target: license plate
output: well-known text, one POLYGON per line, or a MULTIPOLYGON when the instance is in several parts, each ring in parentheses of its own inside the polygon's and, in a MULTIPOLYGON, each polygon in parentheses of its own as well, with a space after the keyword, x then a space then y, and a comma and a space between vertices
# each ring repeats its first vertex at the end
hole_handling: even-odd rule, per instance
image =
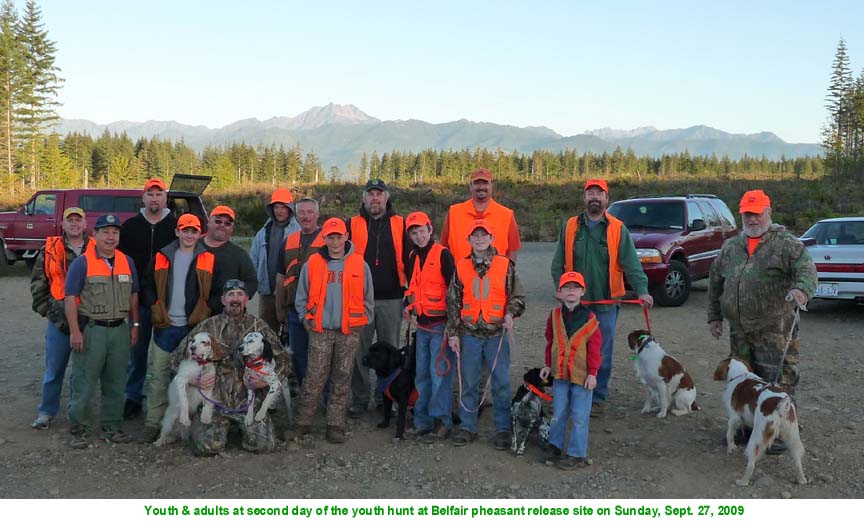
POLYGON ((816 290, 815 297, 834 297, 838 296, 838 284, 826 283, 819 283, 816 290))

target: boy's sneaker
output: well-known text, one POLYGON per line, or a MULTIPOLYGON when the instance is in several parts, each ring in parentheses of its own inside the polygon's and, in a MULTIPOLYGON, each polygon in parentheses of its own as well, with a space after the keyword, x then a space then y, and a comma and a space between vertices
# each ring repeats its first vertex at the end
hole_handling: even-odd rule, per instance
POLYGON ((496 450, 508 450, 511 446, 511 436, 509 432, 497 432, 494 437, 493 445, 496 450))
POLYGON ((432 432, 432 428, 422 429, 417 429, 413 427, 404 430, 403 435, 405 440, 414 440, 425 437, 432 432))
POLYGON ((555 446, 550 444, 547 450, 547 455, 544 456, 542 460, 546 465, 555 465, 562 457, 562 450, 555 446))
POLYGON ((53 417, 45 415, 39 414, 35 420, 31 424, 31 428, 38 430, 44 430, 48 429, 53 418, 53 417))
POLYGON ((559 459, 556 463, 556 467, 562 470, 572 470, 587 467, 588 465, 586 458, 568 456, 568 457, 559 459))
POLYGON ((451 436, 451 444, 456 447, 460 447, 465 446, 470 443, 477 440, 479 434, 462 429, 451 436))
POLYGON ((76 449, 83 449, 89 447, 92 440, 88 431, 84 427, 79 425, 71 430, 72 438, 69 442, 69 447, 76 449))
POLYGON ((115 429, 107 428, 103 427, 101 433, 100 437, 104 440, 113 443, 119 444, 123 444, 131 442, 132 440, 131 436, 119 429, 115 429))
POLYGON ((450 432, 450 428, 442 423, 440 420, 436 420, 435 424, 432 430, 426 435, 421 438, 420 441, 427 444, 432 444, 436 441, 443 440, 449 436, 450 432))

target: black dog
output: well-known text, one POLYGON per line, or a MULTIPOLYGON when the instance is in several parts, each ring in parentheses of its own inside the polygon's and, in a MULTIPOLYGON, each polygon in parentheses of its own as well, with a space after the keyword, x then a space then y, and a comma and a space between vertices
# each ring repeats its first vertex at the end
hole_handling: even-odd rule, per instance
POLYGON ((392 403, 397 402, 398 409, 396 438, 404 438, 405 425, 408 408, 417 400, 417 392, 414 384, 416 371, 415 366, 416 362, 412 354, 412 345, 406 346, 400 351, 389 343, 380 341, 370 346, 369 352, 363 359, 363 364, 376 372, 378 383, 378 387, 384 396, 384 420, 376 426, 383 429, 388 427, 392 416, 392 403))
POLYGON ((526 443, 531 432, 537 429, 539 433, 541 444, 545 447, 548 442, 549 432, 549 423, 542 409, 543 401, 552 401, 550 397, 543 392, 544 388, 553 385, 551 376, 544 380, 540 376, 541 369, 535 368, 525 373, 523 377, 523 385, 518 388, 511 402, 512 429, 511 438, 511 450, 513 454, 519 456, 523 455, 526 443))

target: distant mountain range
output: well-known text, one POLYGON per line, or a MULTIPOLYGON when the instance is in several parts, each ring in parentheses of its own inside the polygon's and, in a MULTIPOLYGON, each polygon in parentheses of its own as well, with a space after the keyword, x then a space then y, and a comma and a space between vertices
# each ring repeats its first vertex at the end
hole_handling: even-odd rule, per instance
POLYGON ((362 153, 376 151, 380 154, 394 150, 417 152, 426 149, 457 149, 483 147, 493 150, 499 148, 529 153, 541 149, 558 151, 569 148, 581 152, 613 152, 617 146, 624 150, 629 147, 638 155, 660 156, 664 154, 688 151, 691 155, 726 155, 734 159, 747 155, 774 159, 822 154, 818 144, 786 143, 770 131, 751 134, 732 134, 702 125, 681 129, 659 130, 653 127, 641 127, 633 130, 599 129, 572 136, 563 136, 546 127, 520 127, 464 120, 435 124, 414 120, 382 121, 365 113, 353 105, 330 104, 312 108, 294 117, 275 117, 262 121, 253 118, 240 120, 218 129, 187 125, 173 121, 151 121, 141 122, 119 121, 103 125, 80 119, 64 119, 53 129, 62 135, 74 132, 90 134, 95 137, 107 130, 112 133, 126 133, 132 140, 157 136, 163 139, 181 140, 198 151, 209 145, 223 145, 240 142, 256 145, 283 145, 287 148, 299 143, 305 151, 314 151, 326 167, 334 165, 344 168, 348 164, 358 165, 362 153))

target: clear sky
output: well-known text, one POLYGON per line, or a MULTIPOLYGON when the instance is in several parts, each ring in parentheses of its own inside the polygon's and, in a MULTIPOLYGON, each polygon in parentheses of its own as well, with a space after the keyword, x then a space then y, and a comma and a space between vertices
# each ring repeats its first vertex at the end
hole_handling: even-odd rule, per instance
POLYGON ((601 127, 626 129, 650 125, 663 129, 703 124, 736 133, 772 131, 788 142, 816 142, 825 117, 824 100, 832 60, 840 37, 846 40, 856 77, 864 65, 864 11, 863 1, 672 1, 656 2, 478 1, 388 2, 364 1, 149 1, 40 0, 44 22, 58 48, 57 62, 66 81, 60 96, 60 116, 106 123, 118 120, 171 120, 216 128, 240 119, 290 116, 329 102, 351 104, 380 119, 417 119, 437 123, 463 118, 519 126, 544 125, 566 136, 601 127))

